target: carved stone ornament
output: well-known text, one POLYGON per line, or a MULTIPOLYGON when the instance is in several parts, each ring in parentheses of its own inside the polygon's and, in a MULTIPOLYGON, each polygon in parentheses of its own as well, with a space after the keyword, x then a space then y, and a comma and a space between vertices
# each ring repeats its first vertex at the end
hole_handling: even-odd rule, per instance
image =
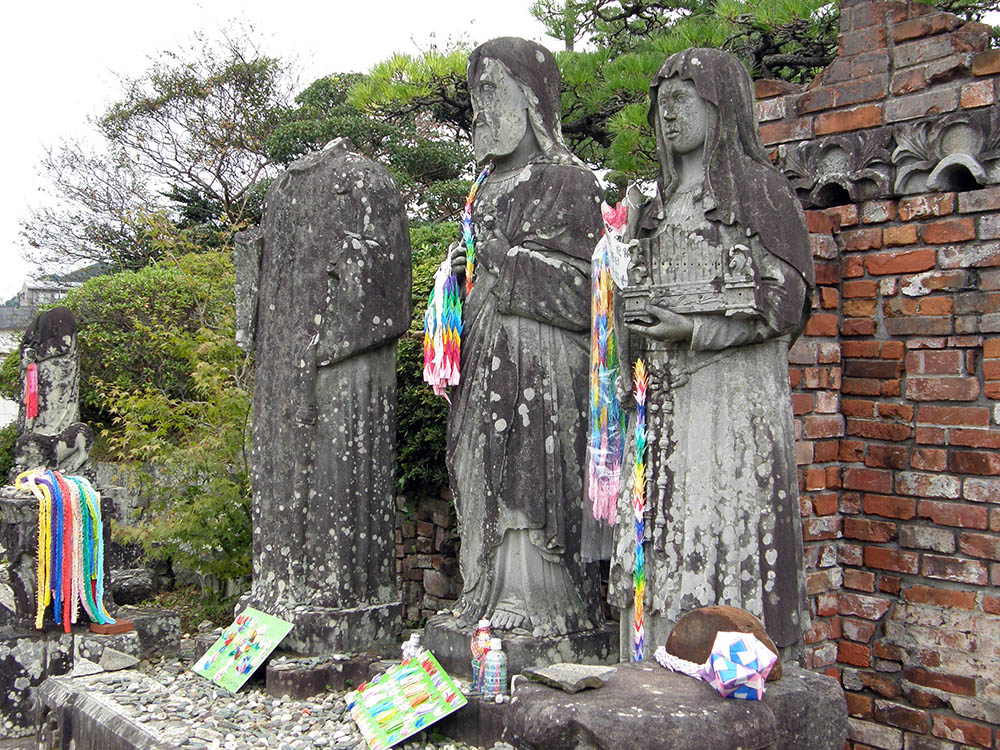
POLYGON ((854 203, 889 196, 891 183, 890 143, 892 135, 890 127, 871 131, 839 135, 793 144, 784 144, 779 149, 778 166, 790 181, 800 199, 806 207, 824 208, 850 202, 854 203))

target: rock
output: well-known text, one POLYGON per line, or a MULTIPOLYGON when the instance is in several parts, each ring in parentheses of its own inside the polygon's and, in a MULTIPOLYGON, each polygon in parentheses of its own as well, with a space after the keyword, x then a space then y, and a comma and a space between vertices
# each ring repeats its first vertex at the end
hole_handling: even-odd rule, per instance
POLYGON ((680 618, 667 639, 666 650, 673 655, 702 665, 709 657, 717 633, 721 631, 752 633, 770 650, 779 656, 767 679, 771 682, 779 680, 782 675, 782 667, 779 650, 767 634, 763 624, 758 618, 746 611, 738 608, 720 605, 699 608, 687 613, 680 618))
POLYGON ((592 665, 568 663, 558 663, 548 667, 523 670, 522 675, 532 681, 541 683, 561 690, 568 693, 575 693, 588 688, 601 688, 617 668, 592 665))
POLYGON ((112 572, 110 588, 115 602, 120 605, 135 604, 149 599, 155 594, 152 573, 147 568, 116 569, 112 572))
POLYGON ((129 669, 137 665, 139 661, 135 656, 117 650, 112 648, 105 648, 102 653, 98 665, 105 671, 115 671, 125 669, 129 669))

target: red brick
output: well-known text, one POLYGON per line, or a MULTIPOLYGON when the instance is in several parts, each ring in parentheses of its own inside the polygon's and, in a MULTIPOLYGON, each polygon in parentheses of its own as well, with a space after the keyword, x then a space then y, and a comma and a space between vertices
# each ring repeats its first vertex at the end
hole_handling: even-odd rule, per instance
POLYGON ((909 399, 917 401, 974 401, 980 394, 980 385, 978 379, 973 377, 912 377, 907 379, 906 392, 909 399))
POLYGON ((839 319, 836 314, 828 313, 818 313, 812 315, 806 325, 804 332, 805 336, 837 336, 839 319))
POLYGON ((1000 266, 1000 243, 992 242, 980 242, 974 244, 970 243, 953 246, 943 246, 938 248, 938 265, 943 269, 976 268, 988 268, 1000 266))
POLYGON ((845 488, 881 493, 892 492, 892 472, 882 470, 853 468, 849 468, 844 471, 843 479, 845 488))
POLYGON ((951 297, 943 296, 932 296, 922 298, 919 302, 919 312, 921 315, 934 316, 950 315, 952 313, 954 302, 951 297))
POLYGON ((881 275, 911 273, 929 270, 935 267, 936 257, 934 250, 927 248, 918 250, 875 253, 865 256, 865 266, 868 272, 873 275, 881 275))
POLYGON ((865 459, 865 465, 874 468, 888 468, 900 470, 908 469, 908 450, 906 446, 889 446, 877 444, 871 444, 868 449, 868 453, 865 459))
POLYGON ((969 745, 976 745, 986 748, 991 748, 991 730, 989 726, 959 718, 935 713, 932 717, 931 735, 969 745))
POLYGON ((972 59, 972 71, 975 76, 979 76, 994 75, 1000 72, 1000 50, 993 49, 975 54, 972 59))
POLYGON ((877 329, 875 321, 869 318, 856 318, 852 319, 845 319, 840 328, 841 334, 845 336, 870 336, 875 335, 877 329))
POLYGON ((916 502, 912 499, 873 494, 866 494, 863 499, 863 509, 866 514, 903 520, 908 520, 914 518, 916 513, 916 502))
POLYGON ((962 533, 959 537, 958 545, 961 552, 972 557, 986 558, 993 560, 1000 561, 1000 537, 983 534, 967 533, 962 533))
POLYGON ((866 228, 846 231, 841 233, 844 249, 848 251, 860 251, 878 249, 882 247, 882 238, 883 230, 876 228, 866 228))
POLYGON ((949 456, 949 471, 964 474, 989 475, 1000 475, 1000 456, 997 452, 975 451, 950 451, 949 456))
POLYGON ((864 552, 864 560, 867 567, 907 574, 916 574, 919 569, 919 554, 912 552, 908 552, 882 547, 867 546, 864 552))
POLYGON ((841 413, 848 417, 874 418, 876 413, 876 402, 869 400, 846 398, 841 401, 841 413))
POLYGON ((861 644, 841 640, 838 644, 837 661, 859 667, 867 667, 871 666, 872 658, 870 648, 861 644))
POLYGON ((903 221, 909 221, 913 219, 947 215, 953 212, 955 201, 955 194, 951 192, 922 195, 920 196, 900 199, 898 206, 899 218, 903 221))
POLYGON ((815 119, 813 130, 816 136, 842 132, 860 130, 866 128, 879 126, 883 123, 882 104, 869 104, 850 109, 818 115, 815 119))
POLYGON ((842 577, 838 568, 829 568, 819 571, 810 571, 806 573, 806 579, 807 593, 809 596, 829 591, 839 591, 842 581, 842 577))
POLYGON ((896 475, 896 493, 921 497, 956 499, 961 495, 960 479, 956 477, 937 473, 901 472, 896 475))
POLYGON ((876 298, 878 294, 878 282, 874 281, 865 280, 863 281, 849 281, 844 283, 842 291, 844 298, 876 298))
MULTIPOLYGON (((841 279, 841 264, 833 262, 822 262, 818 261, 814 263, 816 276, 816 283, 819 285, 835 285, 839 283, 841 279)), ((863 268, 861 274, 863 276, 863 268)))
POLYGON ((884 341, 881 346, 881 357, 884 359, 903 359, 905 352, 905 348, 903 342, 895 341, 884 341))
POLYGON ((818 495, 812 498, 813 510, 816 516, 830 516, 837 512, 838 508, 837 495, 831 494, 818 495))
POLYGON ((984 530, 988 528, 988 509, 983 506, 974 506, 957 503, 950 503, 927 500, 920 500, 918 507, 918 517, 931 519, 935 524, 960 528, 984 530))
POLYGON ((934 13, 892 25, 892 33, 894 42, 901 42, 933 35, 952 30, 961 24, 961 19, 954 15, 946 13, 934 13))
POLYGON ((1000 432, 980 429, 953 429, 949 431, 949 444, 957 446, 980 448, 1000 449, 1000 432))
POLYGON ((896 216, 896 205, 894 201, 888 200, 879 200, 875 201, 869 201, 863 204, 860 211, 861 221, 866 224, 878 224, 894 220, 896 216))
POLYGON ((868 26, 864 28, 856 28, 852 31, 842 32, 839 36, 839 57, 846 57, 861 54, 876 49, 886 47, 885 31, 883 27, 868 26))
POLYGON ((910 459, 910 466, 915 469, 926 471, 944 471, 947 467, 947 452, 941 449, 921 448, 913 449, 910 459))
POLYGON ((987 568, 986 564, 979 561, 925 554, 923 555, 921 574, 925 577, 975 585, 986 585, 988 580, 987 568))
POLYGON ((856 539, 873 542, 888 542, 896 538, 896 524, 891 522, 875 521, 865 519, 845 518, 843 528, 843 538, 856 539))
POLYGON ((964 480, 963 493, 963 497, 967 500, 984 503, 989 502, 996 503, 1000 503, 1000 479, 976 478, 968 478, 964 480))
POLYGON ((866 448, 866 443, 860 441, 856 441, 844 439, 840 441, 838 452, 838 459, 844 463, 863 463, 865 458, 866 448))
POLYGON ((839 291, 832 287, 820 287, 818 291, 820 299, 820 307, 823 309, 832 309, 837 307, 839 303, 839 291))
POLYGON ((839 614, 847 616, 855 616, 874 621, 882 618, 892 605, 892 601, 884 598, 844 592, 839 596, 839 614))
POLYGON ((930 721, 926 712, 917 710, 901 704, 877 701, 874 713, 874 719, 880 723, 901 728, 909 732, 926 733, 930 726, 930 721))
POLYGON ((989 614, 1000 615, 1000 596, 984 595, 983 602, 983 608, 984 612, 989 614))
POLYGON ((816 441, 814 444, 814 460, 818 463, 823 463, 837 460, 838 455, 839 441, 835 440, 829 440, 825 441, 816 441))
POLYGON ((840 229, 839 216, 830 214, 823 211, 815 210, 808 210, 804 212, 808 231, 812 234, 828 235, 840 229))
POLYGON ((939 87, 919 93, 894 98, 888 101, 885 106, 884 117, 886 123, 894 122, 948 112, 955 110, 958 104, 958 86, 946 88, 939 87))
POLYGON ((973 592, 919 585, 905 587, 902 594, 907 601, 919 604, 924 604, 953 609, 971 610, 975 607, 977 594, 973 592))
POLYGON ((842 518, 838 516, 829 516, 820 518, 811 518, 803 520, 803 541, 818 541, 826 539, 833 539, 841 537, 842 518))
POLYGON ((912 375, 940 374, 945 375, 961 375, 965 373, 963 352, 952 349, 944 350, 916 350, 908 352, 904 360, 907 374, 912 375))
POLYGON ((870 621, 851 618, 844 618, 842 621, 842 636, 850 640, 860 643, 869 643, 874 635, 878 627, 876 623, 870 621))
POLYGON ((842 314, 846 317, 872 317, 876 314, 877 308, 877 303, 875 299, 849 299, 844 301, 842 309, 842 314))
MULTIPOLYGON (((848 419, 846 427, 846 434, 851 436, 868 438, 868 439, 898 442, 907 440, 912 437, 913 431, 911 427, 907 425, 867 420, 848 419)), ((904 468, 903 464, 895 468, 904 468)))
POLYGON ((933 672, 920 667, 909 667, 904 670, 905 679, 918 685, 959 695, 974 697, 976 693, 975 679, 972 677, 933 672))
POLYGON ((813 135, 812 120, 807 118, 792 120, 786 120, 764 123, 759 126, 759 131, 762 141, 766 146, 784 142, 809 139, 813 135))
POLYGON ((845 691, 844 695, 846 700, 848 712, 849 715, 860 718, 869 718, 872 716, 873 704, 873 699, 869 696, 859 693, 845 691))
POLYGON ((868 592, 874 592, 874 573, 867 571, 848 568, 843 571, 843 584, 844 588, 868 592))
POLYGON ((993 81, 985 80, 964 84, 961 89, 960 98, 960 106, 964 109, 969 109, 986 106, 993 104, 995 100, 993 81))
POLYGON ((882 230, 883 235, 882 239, 882 243, 886 247, 893 247, 916 244, 918 240, 918 231, 916 226, 912 224, 907 224, 898 226, 886 227, 882 230))
POLYGON ((924 404, 920 404, 917 410, 917 422, 923 424, 932 424, 949 426, 988 427, 990 418, 990 409, 983 407, 939 406, 924 404))
POLYGON ((803 417, 803 431, 804 437, 811 439, 820 438, 827 438, 838 437, 844 434, 844 417, 838 414, 832 414, 828 415, 812 415, 803 417))
POLYGON ((837 560, 840 564, 845 565, 859 567, 863 565, 863 549, 861 545, 848 542, 843 542, 838 546, 837 553, 837 560))
POLYGON ((958 208, 961 213, 992 211, 1000 210, 1000 187, 995 186, 977 190, 965 192, 958 194, 958 208))

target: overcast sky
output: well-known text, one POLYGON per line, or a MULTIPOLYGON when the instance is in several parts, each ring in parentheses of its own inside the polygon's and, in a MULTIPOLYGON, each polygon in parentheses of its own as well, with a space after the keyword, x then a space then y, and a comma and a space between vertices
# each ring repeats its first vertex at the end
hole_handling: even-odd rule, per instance
POLYGON ((417 53, 434 41, 458 36, 477 43, 496 36, 513 35, 537 40, 556 50, 558 43, 545 37, 542 26, 529 15, 530 0, 377 0, 368 3, 343 0, 243 0, 177 0, 153 3, 98 0, 86 3, 58 0, 47 2, 12 2, 6 9, 0 35, 0 69, 4 70, 4 99, 7 103, 0 124, 3 140, 3 175, 0 184, 0 303, 14 295, 32 269, 20 256, 19 220, 26 215, 28 206, 37 203, 42 183, 36 172, 47 146, 55 146, 63 137, 79 137, 88 132, 87 117, 98 115, 120 92, 117 74, 139 76, 157 51, 178 48, 198 29, 214 36, 235 21, 253 25, 267 54, 296 58, 303 69, 301 87, 330 72, 364 71, 395 52, 417 53))

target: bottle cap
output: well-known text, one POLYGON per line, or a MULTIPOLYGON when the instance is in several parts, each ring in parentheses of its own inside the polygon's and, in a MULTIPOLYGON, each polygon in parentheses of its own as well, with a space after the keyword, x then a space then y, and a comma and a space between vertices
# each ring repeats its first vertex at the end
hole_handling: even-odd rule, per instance
POLYGON ((490 620, 486 618, 482 618, 478 624, 478 629, 486 628, 490 628, 490 620))
POLYGON ((502 649, 502 639, 493 637, 490 641, 490 651, 498 651, 502 649))

